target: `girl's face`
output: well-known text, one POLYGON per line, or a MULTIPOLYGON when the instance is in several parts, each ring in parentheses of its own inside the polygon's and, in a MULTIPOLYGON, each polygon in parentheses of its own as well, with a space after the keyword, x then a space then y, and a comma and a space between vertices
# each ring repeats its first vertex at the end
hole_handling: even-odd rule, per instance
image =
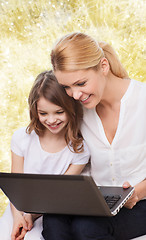
POLYGON ((63 109, 59 106, 56 105, 47 100, 43 97, 42 97, 38 100, 37 105, 37 109, 39 120, 43 126, 45 126, 51 133, 56 134, 60 133, 62 129, 63 130, 64 129, 68 122, 67 116, 63 109))
POLYGON ((80 70, 71 72, 59 71, 55 71, 55 74, 58 81, 65 89, 68 95, 73 98, 80 101, 86 108, 93 108, 102 100, 105 87, 106 83, 106 79, 101 69, 97 71, 93 70, 94 69, 90 69, 88 70, 80 70))

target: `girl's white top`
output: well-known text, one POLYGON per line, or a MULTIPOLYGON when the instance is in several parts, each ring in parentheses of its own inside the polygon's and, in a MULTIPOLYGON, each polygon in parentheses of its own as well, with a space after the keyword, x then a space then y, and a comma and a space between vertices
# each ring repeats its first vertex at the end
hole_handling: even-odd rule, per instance
POLYGON ((26 128, 21 128, 17 130, 16 130, 12 137, 11 145, 11 149, 15 154, 19 156, 24 157, 24 172, 27 173, 51 174, 64 174, 68 168, 70 164, 84 164, 88 163, 90 154, 86 144, 84 143, 84 152, 80 153, 71 152, 67 146, 63 149, 60 151, 56 153, 50 153, 43 150, 40 143, 38 135, 33 130, 30 135, 26 133, 26 128))
POLYGON ((106 185, 121 186, 125 181, 129 181, 129 183, 133 186, 141 181, 146 178, 146 84, 139 82, 135 80, 131 80, 130 84, 125 94, 121 100, 121 104, 120 111, 119 121, 116 133, 111 145, 106 137, 102 123, 95 109, 84 109, 84 120, 82 126, 82 133, 85 140, 89 148, 91 155, 91 174, 95 181, 97 185, 106 185))
MULTIPOLYGON (((44 151, 41 146, 38 135, 34 131, 30 134, 26 134, 26 128, 23 128, 16 130, 12 137, 11 145, 11 149, 15 154, 19 156, 24 157, 24 172, 27 173, 53 174, 64 174, 68 168, 70 164, 85 164, 88 162, 90 155, 87 146, 84 141, 84 153, 75 153, 71 152, 67 146, 59 152, 55 153, 49 153, 44 151)), ((4 214, 0 219, 0 240, 11 240, 11 234, 13 223, 13 218, 12 213, 10 208, 10 204, 9 204, 4 214)), ((35 221, 34 226, 30 232, 29 230, 25 236, 25 240, 30 240, 44 239, 41 235, 43 223, 42 225, 42 217, 41 217, 35 221)))

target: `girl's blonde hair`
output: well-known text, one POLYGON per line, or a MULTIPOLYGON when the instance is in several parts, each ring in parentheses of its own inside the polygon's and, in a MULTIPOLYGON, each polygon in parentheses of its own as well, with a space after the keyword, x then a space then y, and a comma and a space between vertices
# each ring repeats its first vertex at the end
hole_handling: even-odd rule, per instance
POLYGON ((128 74, 122 65, 117 55, 114 50, 110 45, 105 42, 96 42, 94 39, 87 35, 83 33, 80 33, 76 32, 78 33, 73 33, 66 35, 59 40, 56 44, 52 50, 51 55, 51 60, 53 67, 54 71, 60 70, 61 71, 70 71, 83 70, 91 68, 98 70, 99 63, 102 58, 104 57, 108 60, 110 67, 111 71, 115 76, 123 78, 128 78, 128 74))
POLYGON ((36 134, 40 136, 43 135, 45 129, 46 129, 41 123, 39 120, 37 109, 37 103, 40 98, 43 97, 47 100, 56 105, 61 107, 65 112, 67 116, 68 120, 68 123, 65 129, 65 135, 64 135, 66 142, 68 146, 73 148, 74 152, 82 152, 83 150, 83 138, 80 131, 80 125, 83 117, 83 113, 81 104, 68 96, 62 86, 58 84, 57 80, 54 75, 52 71, 45 71, 38 75, 34 83, 30 92, 28 100, 29 106, 30 119, 30 123, 27 128, 26 131, 29 135, 33 129, 36 133, 36 134))

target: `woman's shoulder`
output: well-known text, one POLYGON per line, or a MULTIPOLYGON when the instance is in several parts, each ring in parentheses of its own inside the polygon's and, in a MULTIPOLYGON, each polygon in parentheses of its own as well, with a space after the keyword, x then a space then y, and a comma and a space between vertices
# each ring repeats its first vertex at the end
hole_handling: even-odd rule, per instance
POLYGON ((144 101, 145 103, 146 97, 146 82, 142 82, 137 80, 133 80, 135 88, 134 87, 135 91, 135 94, 138 98, 139 96, 139 100, 141 101, 144 101))
POLYGON ((131 80, 135 87, 144 91, 145 91, 146 87, 146 82, 139 81, 134 79, 131 79, 131 80))

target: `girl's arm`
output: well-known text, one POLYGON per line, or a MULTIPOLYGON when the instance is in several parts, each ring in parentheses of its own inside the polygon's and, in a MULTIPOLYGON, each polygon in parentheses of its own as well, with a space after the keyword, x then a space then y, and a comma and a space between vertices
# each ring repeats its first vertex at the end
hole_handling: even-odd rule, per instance
POLYGON ((79 175, 82 171, 84 168, 86 164, 78 165, 71 164, 65 173, 65 175, 79 175))
POLYGON ((11 236, 11 240, 16 240, 23 239, 23 238, 28 230, 27 229, 27 224, 23 216, 23 213, 19 211, 11 204, 11 208, 13 216, 13 226, 11 236))
MULTIPOLYGON (((14 206, 12 203, 10 203, 11 207, 11 209, 13 217, 13 227, 11 235, 11 239, 13 240, 17 239, 18 240, 23 238, 27 231, 27 224, 23 216, 23 212, 18 211, 14 206)), ((12 161, 11 166, 11 172, 14 173, 23 173, 24 158, 17 155, 12 152, 11 153, 11 157, 12 161)))
MULTIPOLYGON (((13 218, 13 227, 11 235, 12 240, 18 239, 16 240, 18 240, 23 238, 28 230, 32 230, 31 229, 33 226, 33 220, 31 216, 31 214, 25 214, 22 212, 17 210, 11 202, 11 207, 13 218)), ((11 172, 16 173, 23 173, 24 171, 24 158, 20 156, 19 156, 12 152, 11 155, 12 162, 11 165, 11 172)))
MULTIPOLYGON (((135 190, 133 194, 129 200, 128 200, 124 206, 130 209, 131 209, 135 206, 137 202, 141 200, 145 197, 146 197, 146 179, 144 179, 144 180, 136 185, 135 186, 135 190)), ((124 188, 126 188, 130 187, 130 184, 127 182, 126 181, 123 185, 124 188)))
MULTIPOLYGON (((42 215, 38 214, 26 214, 23 212, 17 210, 11 202, 11 207, 13 218, 13 227, 11 236, 12 240, 17 240, 22 239, 25 235, 27 231, 31 230, 33 226, 33 222, 39 217, 42 215)), ((12 152, 11 155, 12 162, 11 167, 11 172, 16 173, 23 173, 24 171, 24 158, 20 156, 19 156, 12 152)))

